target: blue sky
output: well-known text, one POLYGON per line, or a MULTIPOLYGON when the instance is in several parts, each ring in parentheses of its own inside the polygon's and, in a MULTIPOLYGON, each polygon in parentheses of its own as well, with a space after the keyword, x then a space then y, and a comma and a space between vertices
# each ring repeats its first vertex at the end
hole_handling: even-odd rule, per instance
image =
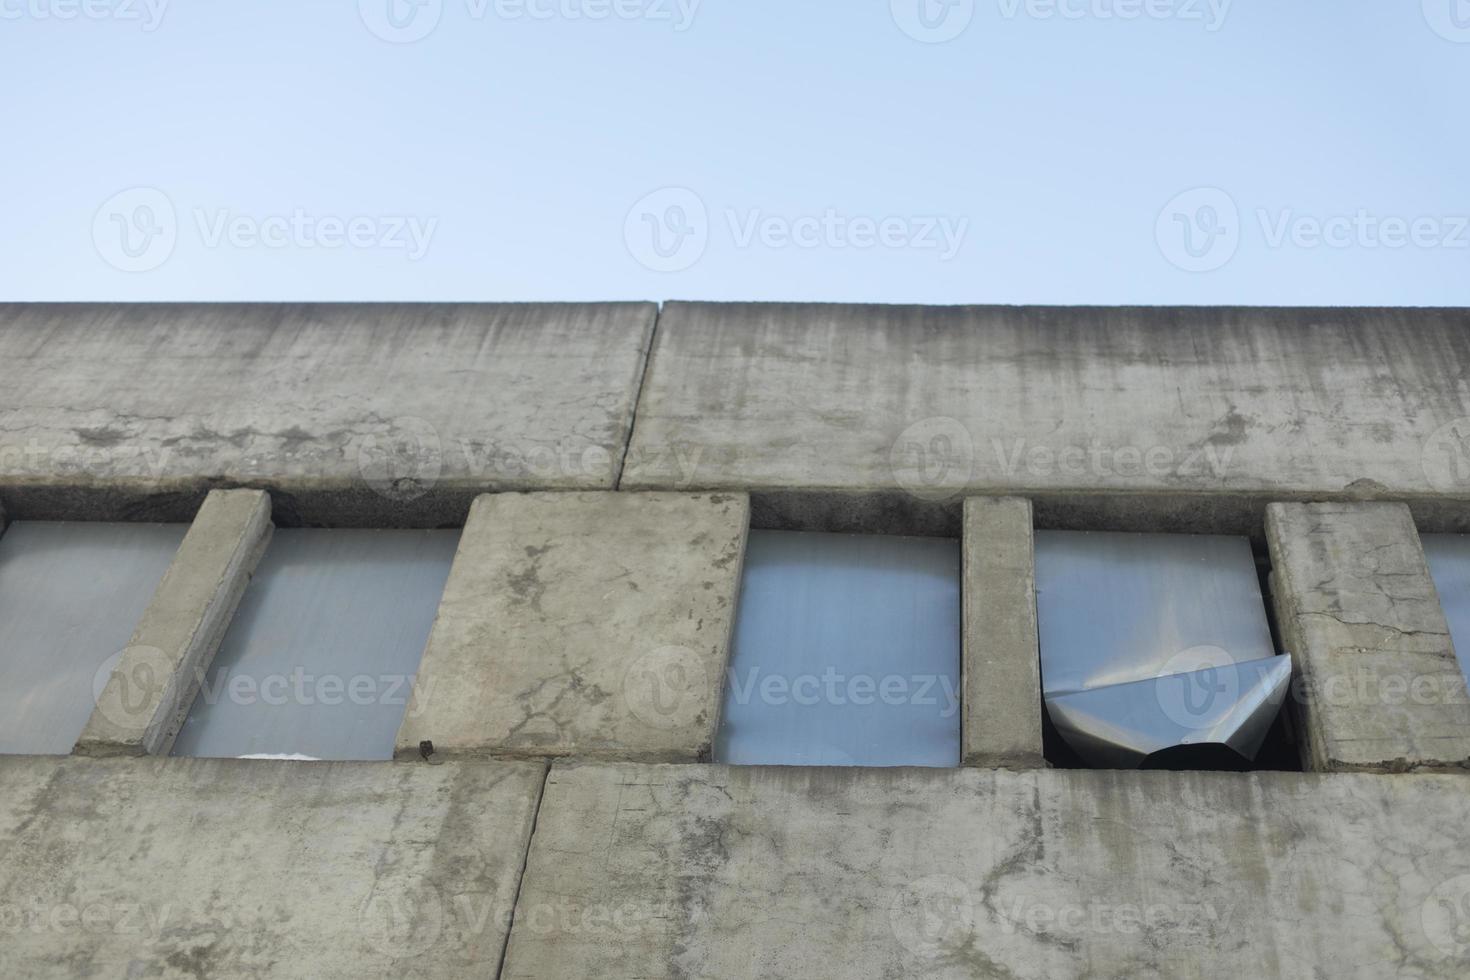
POLYGON ((188 299, 451 300, 729 299, 957 303, 1470 305, 1470 0, 672 0, 263 0, 243 5, 184 0, 0 0, 0 124, 7 233, 0 240, 0 298, 12 300, 188 299))

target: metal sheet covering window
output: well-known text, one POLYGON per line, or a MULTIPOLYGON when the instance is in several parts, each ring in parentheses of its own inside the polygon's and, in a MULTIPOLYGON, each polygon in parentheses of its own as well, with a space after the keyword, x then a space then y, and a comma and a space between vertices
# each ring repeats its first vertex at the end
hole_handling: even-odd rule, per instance
POLYGON ((1251 547, 1245 538, 1205 535, 1040 531, 1035 536, 1038 617, 1044 699, 1051 720, 1067 743, 1091 765, 1129 768, 1147 764, 1158 753, 1226 747, 1247 760, 1254 759, 1282 703, 1290 677, 1290 658, 1276 655, 1251 547))
POLYGON ((1425 534, 1422 539, 1431 574, 1447 621, 1462 674, 1470 685, 1470 535, 1458 534, 1425 534))
POLYGON ((114 662, 122 653, 189 528, 183 524, 134 524, 15 521, 0 536, 0 753, 68 754, 84 728, 114 662))
POLYGON ((717 762, 758 765, 958 766, 960 751, 960 548, 957 540, 800 532, 751 531, 715 754, 717 762))
POLYGON ((278 529, 259 566, 174 746, 174 755, 221 757, 277 757, 344 760, 384 760, 392 757, 395 738, 459 540, 460 531, 278 529))

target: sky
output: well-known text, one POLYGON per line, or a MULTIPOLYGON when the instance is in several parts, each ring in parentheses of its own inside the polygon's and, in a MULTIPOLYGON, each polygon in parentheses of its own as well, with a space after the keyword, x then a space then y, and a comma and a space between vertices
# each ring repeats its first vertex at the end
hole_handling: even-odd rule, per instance
POLYGON ((254 0, 0 0, 0 182, 6 231, 0 238, 0 300, 795 300, 900 303, 1470 305, 1470 0, 254 0))

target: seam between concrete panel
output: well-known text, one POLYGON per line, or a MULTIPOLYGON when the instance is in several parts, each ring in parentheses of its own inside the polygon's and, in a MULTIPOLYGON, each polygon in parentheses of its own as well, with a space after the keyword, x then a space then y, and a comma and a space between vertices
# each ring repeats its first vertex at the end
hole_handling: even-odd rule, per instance
POLYGON ((641 368, 631 407, 631 414, 623 448, 614 475, 612 490, 620 490, 628 454, 633 444, 641 401, 648 377, 651 372, 658 330, 663 311, 662 303, 655 305, 653 322, 648 332, 647 341, 641 360, 641 368))
POLYGON ((504 969, 510 943, 516 922, 522 890, 532 848, 551 770, 554 763, 549 760, 543 763, 543 776, 531 818, 530 827, 523 852, 521 866, 517 877, 510 918, 506 928, 494 975, 496 980, 500 980, 504 969))

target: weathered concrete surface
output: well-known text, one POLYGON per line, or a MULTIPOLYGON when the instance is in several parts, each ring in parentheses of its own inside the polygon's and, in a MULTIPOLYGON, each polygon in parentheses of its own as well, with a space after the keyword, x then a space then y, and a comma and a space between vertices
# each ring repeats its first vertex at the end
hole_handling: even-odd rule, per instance
POLYGON ((1412 517, 1405 505, 1389 503, 1273 504, 1266 516, 1273 565, 1273 595, 1283 642, 1293 656, 1298 678, 1291 701, 1302 723, 1305 764, 1315 770, 1434 768, 1470 765, 1470 703, 1443 612, 1412 517))
POLYGON ((1465 783, 1458 777, 1005 770, 848 770, 557 765, 549 777, 501 980, 586 977, 694 980, 796 976, 818 980, 1122 977, 1157 980, 1205 977, 1461 978, 1470 968, 1463 907, 1450 906, 1470 895, 1470 852, 1464 845, 1465 783))
POLYGON ((269 494, 251 490, 216 490, 207 496, 105 688, 73 751, 94 756, 168 753, 273 532, 269 494))
POLYGON ((246 486, 274 490, 278 524, 459 525, 474 494, 495 489, 595 489, 615 486, 656 312, 652 304, 330 304, 316 305, 244 304, 0 305, 0 484, 16 517, 186 520, 214 486, 246 486))
POLYGON ((748 500, 741 494, 617 493, 488 494, 474 502, 416 680, 418 711, 406 717, 397 739, 399 757, 414 758, 422 741, 431 740, 437 753, 519 757, 576 756, 647 761, 693 761, 709 757, 718 718, 748 524, 748 500))
POLYGON ((964 502, 963 577, 963 671, 962 756, 964 766, 1043 767, 1042 712, 1033 540, 1033 517, 1030 502, 1019 498, 970 498, 964 502))
POLYGON ((1147 524, 1155 511, 1175 526, 1237 531, 1268 501, 1330 495, 1370 498, 1391 495, 1470 497, 1470 459, 1457 432, 1470 432, 1470 310, 969 307, 668 303, 663 310, 621 486, 633 489, 744 489, 756 493, 758 515, 770 493, 779 516, 784 493, 903 493, 937 507, 962 495, 1005 494, 1033 497, 1042 526, 1147 524))
POLYGON ((538 764, 413 764, 303 763, 161 758, 100 760, 3 757, 0 761, 0 976, 20 978, 138 977, 199 978, 273 977, 326 978, 495 976, 541 788, 544 770, 538 764))

